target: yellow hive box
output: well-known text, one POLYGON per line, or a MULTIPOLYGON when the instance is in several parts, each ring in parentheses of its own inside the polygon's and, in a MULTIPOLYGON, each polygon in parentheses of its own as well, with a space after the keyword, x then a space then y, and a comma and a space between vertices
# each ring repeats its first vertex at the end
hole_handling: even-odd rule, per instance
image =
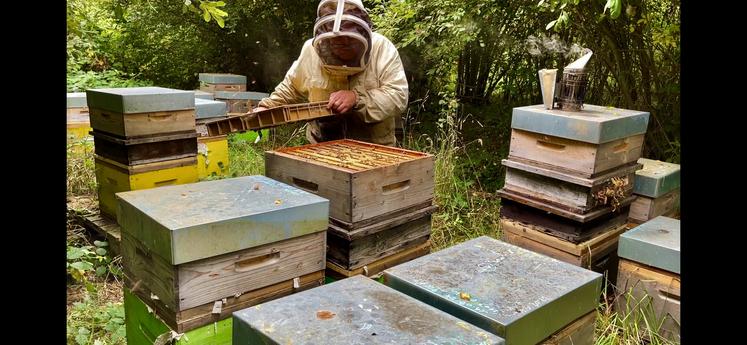
POLYGON ((198 177, 201 179, 212 176, 227 176, 229 172, 229 157, 227 136, 210 137, 198 137, 198 162, 198 177))
POLYGON ((99 206, 101 214, 116 219, 117 202, 115 197, 116 193, 127 191, 139 190, 171 185, 193 183, 198 181, 197 159, 193 157, 131 166, 127 166, 99 156, 95 156, 95 169, 98 186, 99 206))
POLYGON ((76 110, 74 109, 68 109, 67 118, 67 132, 68 142, 74 142, 81 141, 89 137, 89 133, 91 130, 90 122, 88 113, 86 112, 71 113, 70 110, 76 110))

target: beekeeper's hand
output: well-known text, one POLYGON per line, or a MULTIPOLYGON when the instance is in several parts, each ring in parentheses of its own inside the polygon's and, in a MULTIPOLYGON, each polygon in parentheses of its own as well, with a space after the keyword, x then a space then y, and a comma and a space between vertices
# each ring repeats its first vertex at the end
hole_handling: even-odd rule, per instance
POLYGON ((354 91, 346 90, 342 90, 333 92, 330 96, 327 108, 333 111, 333 112, 341 114, 346 113, 352 109, 356 105, 357 101, 357 95, 354 91))

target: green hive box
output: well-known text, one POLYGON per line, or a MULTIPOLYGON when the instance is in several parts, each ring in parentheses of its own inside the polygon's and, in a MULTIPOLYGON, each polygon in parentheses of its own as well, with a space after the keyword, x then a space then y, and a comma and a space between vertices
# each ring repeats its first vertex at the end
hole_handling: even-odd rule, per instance
POLYGON ((485 236, 477 238, 416 259, 383 271, 385 284, 505 339, 507 344, 525 345, 536 344, 545 339, 596 308, 601 291, 602 275, 510 244, 485 236))
POLYGON ((233 331, 234 344, 344 344, 504 344, 503 339, 471 325, 366 277, 358 275, 262 304, 244 309, 233 313, 234 326, 233 331))
POLYGON ((585 104, 583 110, 579 112, 564 111, 557 109, 546 110, 543 105, 537 105, 513 108, 511 128, 516 129, 595 144, 601 144, 615 140, 645 133, 647 128, 650 113, 646 112, 585 104))
POLYGON ((663 216, 659 216, 626 232, 621 235, 618 244, 618 257, 633 261, 678 274, 680 274, 680 221, 678 220, 663 216))
MULTIPOLYGON (((158 337, 169 337, 172 330, 139 298, 125 288, 124 294, 125 321, 127 345, 153 345, 158 337)), ((227 318, 218 322, 200 327, 189 331, 181 335, 173 344, 178 345, 200 344, 221 345, 232 345, 232 318, 227 318)))
POLYGON ((119 202, 117 215, 122 231, 130 235, 172 265, 181 264, 326 230, 328 225, 329 201, 313 194, 263 176, 245 176, 241 177, 117 193, 119 202))
POLYGON ((638 163, 644 167, 636 172, 634 187, 634 193, 653 198, 657 198, 673 190, 680 188, 680 165, 672 163, 665 162, 643 158, 639 158, 638 163))
POLYGON ((190 91, 164 88, 160 87, 135 87, 131 88, 118 88, 90 89, 86 91, 88 107, 93 108, 110 111, 123 114, 127 114, 194 109, 195 101, 194 92, 190 91))

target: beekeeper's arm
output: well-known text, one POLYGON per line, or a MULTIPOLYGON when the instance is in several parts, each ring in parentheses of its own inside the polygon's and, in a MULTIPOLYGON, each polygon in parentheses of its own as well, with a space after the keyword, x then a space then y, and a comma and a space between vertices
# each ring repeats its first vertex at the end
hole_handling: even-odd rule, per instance
POLYGON ((362 84, 354 90, 357 96, 357 102, 353 109, 353 114, 367 123, 374 123, 379 122, 391 116, 397 116, 403 113, 407 107, 408 93, 408 85, 404 70, 396 47, 388 40, 379 47, 380 52, 372 52, 371 56, 378 56, 378 60, 370 62, 376 64, 376 70, 380 73, 377 77, 380 83, 380 87, 366 90, 362 84))
POLYGON ((259 107, 267 108, 290 104, 302 103, 306 102, 308 95, 303 86, 303 76, 305 72, 304 68, 307 68, 308 63, 304 59, 308 59, 313 49, 309 41, 304 44, 299 57, 292 65, 286 74, 283 81, 277 85, 273 93, 267 98, 262 99, 258 104, 259 107))

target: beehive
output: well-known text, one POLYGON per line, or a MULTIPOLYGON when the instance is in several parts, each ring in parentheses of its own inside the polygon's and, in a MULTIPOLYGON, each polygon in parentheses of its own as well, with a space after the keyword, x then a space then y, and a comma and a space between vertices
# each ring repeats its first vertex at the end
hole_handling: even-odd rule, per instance
POLYGON ((504 340, 408 296, 362 276, 356 276, 239 311, 234 313, 233 340, 235 344, 309 344, 313 343, 336 344, 446 344, 504 344, 504 340))
POLYGON ((457 317, 471 324, 494 333, 506 339, 507 344, 536 344, 563 329, 581 317, 595 310, 597 305, 602 281, 601 275, 498 240, 482 236, 383 271, 385 284, 457 317))
MULTIPOLYGON (((434 184, 434 158, 431 154, 346 139, 265 152, 266 176, 306 190, 330 200, 330 217, 343 223, 357 223, 387 218, 387 214, 416 205, 426 204, 433 198, 434 184)), ((347 225, 348 229, 355 228, 347 225)))
POLYGON ((525 160, 548 167, 555 170, 568 172, 582 177, 591 178, 616 167, 637 161, 642 151, 644 135, 648 126, 649 113, 645 112, 592 105, 585 105, 582 111, 575 112, 552 109, 545 109, 543 104, 514 108, 512 118, 512 129, 509 159, 517 161, 525 160))

